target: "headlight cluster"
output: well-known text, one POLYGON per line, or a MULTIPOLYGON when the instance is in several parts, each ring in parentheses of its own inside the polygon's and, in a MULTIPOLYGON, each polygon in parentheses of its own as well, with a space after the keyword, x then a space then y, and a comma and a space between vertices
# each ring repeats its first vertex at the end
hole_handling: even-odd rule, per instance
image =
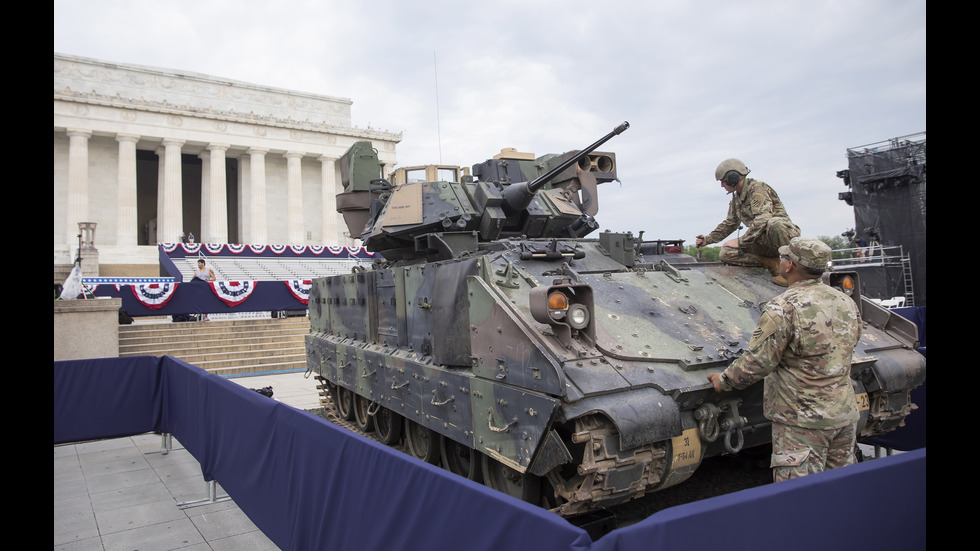
POLYGON ((590 337, 594 336, 594 329, 592 325, 593 295, 590 285, 572 284, 565 280, 556 280, 555 285, 532 288, 529 298, 532 315, 536 321, 550 325, 556 328, 569 328, 575 331, 584 332, 590 337))
POLYGON ((551 318, 556 321, 564 321, 574 329, 579 330, 583 329, 587 327, 591 318, 588 308, 584 305, 579 303, 570 303, 567 295, 560 291, 552 291, 548 296, 548 313, 551 318))
POLYGON ((856 299, 860 294, 860 286, 858 274, 855 272, 840 271, 842 272, 824 272, 823 279, 826 284, 839 290, 849 296, 856 299))

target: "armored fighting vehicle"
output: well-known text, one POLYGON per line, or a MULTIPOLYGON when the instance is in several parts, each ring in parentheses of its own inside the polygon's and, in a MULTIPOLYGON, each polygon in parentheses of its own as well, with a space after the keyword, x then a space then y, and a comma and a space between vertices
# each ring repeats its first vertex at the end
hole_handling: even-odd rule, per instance
MULTIPOLYGON (((311 332, 306 338, 308 368, 336 405, 339 417, 388 445, 401 445, 418 458, 568 517, 682 483, 709 457, 770 443, 771 427, 762 414, 762 382, 740 392, 715 393, 706 376, 722 370, 746 348, 764 303, 780 292, 766 270, 702 263, 681 252, 681 240, 644 240, 641 235, 597 231, 598 185, 617 179, 616 155, 596 148, 628 128, 626 122, 584 150, 529 159, 499 157, 477 165, 459 181, 414 181, 395 186, 382 178, 376 153, 369 142, 357 142, 340 161, 344 189, 336 201, 352 233, 380 257, 371 268, 314 280, 309 301, 311 332)), ((862 439, 894 430, 914 408, 908 393, 925 380, 925 359, 916 350, 916 326, 861 297, 855 274, 833 272, 824 281, 849 292, 860 307, 866 326, 853 358, 852 375, 861 411, 859 430, 862 439)))

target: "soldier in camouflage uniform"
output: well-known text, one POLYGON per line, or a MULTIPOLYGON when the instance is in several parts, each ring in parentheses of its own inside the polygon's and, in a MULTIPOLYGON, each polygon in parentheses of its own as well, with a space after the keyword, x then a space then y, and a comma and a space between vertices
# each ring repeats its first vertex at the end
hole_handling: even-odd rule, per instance
POLYGON ((792 238, 800 235, 800 230, 790 219, 776 192, 764 182, 745 178, 750 171, 740 160, 732 158, 724 161, 716 168, 715 176, 727 192, 734 194, 730 204, 727 217, 709 235, 696 235, 696 246, 700 247, 722 241, 743 223, 748 229, 741 237, 724 242, 719 260, 728 264, 747 266, 763 266, 769 270, 775 283, 785 286, 786 282, 778 272, 779 264, 777 249, 782 246, 787 245, 792 238))
POLYGON ((850 376, 851 356, 862 330, 862 322, 854 300, 822 282, 820 275, 830 262, 831 248, 816 239, 794 238, 788 246, 779 247, 780 269, 789 283, 789 288, 766 305, 746 351, 723 372, 710 374, 708 378, 717 392, 746 388, 764 377, 764 415, 772 421, 773 443, 772 466, 775 482, 853 463, 857 421, 859 414, 850 376))

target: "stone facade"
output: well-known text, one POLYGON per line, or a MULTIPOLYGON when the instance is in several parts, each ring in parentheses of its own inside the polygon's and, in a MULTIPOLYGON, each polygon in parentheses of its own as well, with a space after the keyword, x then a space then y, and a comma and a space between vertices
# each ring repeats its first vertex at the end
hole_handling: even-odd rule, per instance
POLYGON ((97 299, 54 300, 54 328, 53 339, 54 361, 118 357, 119 353, 118 322, 122 299, 116 298, 101 298, 97 299))
POLYGON ((200 74, 134 65, 125 65, 60 54, 54 54, 54 225, 55 280, 73 262, 78 250, 79 223, 98 223, 95 245, 106 275, 157 275, 153 273, 113 273, 113 266, 143 266, 157 270, 157 242, 176 242, 192 232, 196 242, 289 245, 353 245, 357 242, 344 234, 345 226, 335 208, 334 197, 341 185, 337 159, 356 141, 371 140, 386 168, 394 165, 401 134, 351 127, 350 99, 266 87, 200 74))

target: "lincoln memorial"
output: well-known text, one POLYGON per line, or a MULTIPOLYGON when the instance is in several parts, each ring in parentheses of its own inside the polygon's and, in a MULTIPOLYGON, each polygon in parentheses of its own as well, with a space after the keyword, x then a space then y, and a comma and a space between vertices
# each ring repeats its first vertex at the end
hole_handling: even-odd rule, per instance
POLYGON ((387 174, 396 162, 396 146, 402 134, 351 126, 351 99, 262 86, 178 70, 115 63, 55 53, 54 58, 54 244, 55 284, 64 279, 78 254, 84 229, 98 255, 99 276, 158 276, 158 243, 195 242, 302 246, 306 245, 355 246, 333 202, 341 181, 337 161, 355 141, 371 141, 387 174))

